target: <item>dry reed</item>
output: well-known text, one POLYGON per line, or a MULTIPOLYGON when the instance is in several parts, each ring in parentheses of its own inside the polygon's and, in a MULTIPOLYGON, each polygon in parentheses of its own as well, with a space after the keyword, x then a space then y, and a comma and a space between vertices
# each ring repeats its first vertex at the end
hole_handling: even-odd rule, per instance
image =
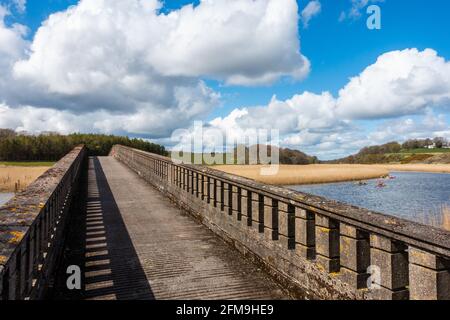
POLYGON ((321 165, 280 165, 278 173, 272 176, 265 176, 261 175, 261 165, 222 165, 214 166, 214 168, 225 172, 238 175, 259 181, 265 183, 276 185, 314 184, 335 182, 364 180, 368 179, 377 178, 388 175, 389 171, 385 168, 375 167, 368 165, 332 165, 325 164, 321 165))
POLYGON ((22 167, 4 166, 0 168, 0 192, 15 192, 20 191, 24 189, 47 170, 48 170, 48 167, 22 167))

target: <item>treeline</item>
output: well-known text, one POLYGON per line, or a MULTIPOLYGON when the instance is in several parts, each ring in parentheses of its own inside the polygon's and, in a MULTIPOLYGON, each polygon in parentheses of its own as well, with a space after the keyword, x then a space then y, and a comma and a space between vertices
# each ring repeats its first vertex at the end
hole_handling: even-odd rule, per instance
POLYGON ((449 146, 449 143, 447 139, 443 137, 437 137, 433 139, 411 139, 407 141, 402 144, 402 148, 408 150, 412 149, 427 148, 431 147, 440 149, 449 146))
POLYGON ((0 129, 0 161, 56 161, 60 159, 77 145, 83 144, 88 148, 89 155, 98 156, 104 156, 108 155, 113 145, 119 144, 162 155, 167 155, 165 148, 163 146, 145 141, 141 139, 131 139, 128 137, 109 135, 95 134, 74 134, 66 135, 52 134, 30 135, 17 135, 14 131, 6 129, 0 129))
MULTIPOLYGON (((273 152, 278 151, 280 164, 299 165, 304 165, 317 163, 319 162, 318 158, 314 156, 310 156, 298 150, 294 150, 286 148, 279 148, 274 146, 266 145, 254 145, 249 147, 245 147, 245 164, 250 164, 250 153, 255 156, 257 156, 257 163, 261 163, 261 159, 259 159, 260 152, 260 148, 268 148, 262 155, 266 155, 270 158, 273 152)), ((237 158, 237 150, 234 151, 235 158, 237 158)))

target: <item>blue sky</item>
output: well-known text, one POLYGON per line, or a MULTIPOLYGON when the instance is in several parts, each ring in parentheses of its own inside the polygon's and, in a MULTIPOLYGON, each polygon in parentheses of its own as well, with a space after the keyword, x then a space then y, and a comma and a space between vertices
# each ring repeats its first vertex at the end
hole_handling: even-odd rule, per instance
MULTIPOLYGON (((450 18, 450 2, 439 0, 416 0, 406 1, 396 0, 374 1, 381 9, 382 17, 382 30, 369 30, 366 26, 367 15, 363 6, 360 11, 362 16, 354 18, 350 17, 342 21, 339 18, 342 12, 348 12, 352 5, 350 0, 320 0, 321 12, 312 17, 306 29, 300 20, 297 24, 300 40, 301 52, 311 63, 310 71, 303 80, 293 79, 288 73, 274 81, 249 85, 226 80, 216 74, 195 75, 220 97, 215 107, 208 110, 208 116, 202 120, 210 121, 218 117, 225 118, 236 108, 246 108, 254 106, 267 106, 275 94, 279 101, 285 101, 305 92, 311 92, 319 95, 327 90, 338 101, 339 91, 349 83, 350 77, 357 76, 384 54, 392 51, 414 48, 421 52, 425 49, 430 48, 446 61, 450 60, 450 18)), ((351 118, 351 126, 359 132, 374 133, 380 128, 384 128, 396 121, 400 122, 410 120, 420 123, 426 116, 440 118, 441 126, 437 133, 447 134, 449 121, 448 108, 435 109, 434 105, 427 105, 409 112, 389 113, 351 118)), ((70 6, 79 4, 74 0, 27 0, 25 11, 21 13, 14 9, 13 1, 0 0, 0 4, 10 7, 11 14, 4 19, 9 28, 16 22, 28 27, 30 31, 23 39, 33 42, 35 33, 50 14, 65 10, 70 6)), ((348 153, 357 150, 358 144, 345 148, 335 143, 336 152, 313 152, 320 143, 324 149, 329 142, 317 138, 308 143, 303 141, 297 145, 291 145, 327 158, 348 153)), ((199 1, 178 0, 180 1, 166 1, 161 11, 165 14, 179 10, 182 6, 192 3, 199 5, 199 1)), ((145 130, 121 130, 122 133, 164 140, 164 136, 152 133, 146 134, 145 130)), ((361 139, 361 143, 380 142, 384 139, 395 138, 395 133, 384 135, 377 140, 373 138, 361 139)), ((299 15, 310 1, 297 1, 299 15)), ((413 133, 413 137, 436 133, 429 130, 413 133)), ((399 141, 412 136, 406 133, 398 133, 399 141)), ((296 134, 295 130, 286 134, 291 138, 296 134)), ((309 134, 318 128, 314 128, 308 130, 309 134)), ((342 136, 349 133, 340 131, 342 136)), ((342 144, 344 139, 339 138, 342 144)))
MULTIPOLYGON (((412 0, 407 3, 400 0, 387 0, 378 4, 382 10, 382 29, 374 31, 367 29, 365 14, 360 18, 340 22, 339 17, 341 12, 349 8, 349 1, 321 0, 322 10, 320 14, 312 19, 310 26, 305 29, 299 23, 302 51, 312 62, 312 72, 304 81, 294 82, 289 80, 281 81, 272 86, 256 87, 223 86, 215 81, 208 81, 212 86, 224 94, 226 100, 224 109, 218 110, 215 114, 219 115, 241 105, 258 105, 266 104, 275 93, 280 99, 286 99, 299 92, 307 90, 318 92, 326 90, 335 93, 344 86, 349 77, 356 75, 368 65, 374 62, 379 55, 388 51, 414 47, 422 49, 433 48, 437 50, 442 57, 450 58, 450 12, 450 2, 439 0, 412 0)), ((76 4, 78 0, 28 0, 26 14, 17 14, 13 18, 29 27, 31 31, 28 37, 32 37, 37 29, 49 14, 66 9, 68 6, 76 4)), ((165 1, 163 12, 167 12, 192 3, 196 5, 200 1, 178 0, 165 1)), ((300 10, 309 2, 297 0, 300 10)))

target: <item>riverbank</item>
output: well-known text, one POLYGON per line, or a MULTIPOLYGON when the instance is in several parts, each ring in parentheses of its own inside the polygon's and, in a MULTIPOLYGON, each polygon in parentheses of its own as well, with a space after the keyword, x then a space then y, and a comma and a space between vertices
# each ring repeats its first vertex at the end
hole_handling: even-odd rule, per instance
POLYGON ((373 165, 373 166, 386 169, 390 171, 418 172, 439 173, 450 173, 450 164, 381 164, 379 165, 373 165))
POLYGON ((289 185, 312 184, 365 180, 383 177, 394 171, 410 171, 440 173, 450 173, 450 165, 414 164, 400 165, 362 165, 340 164, 316 164, 314 165, 280 165, 278 173, 273 176, 261 176, 260 169, 264 166, 258 165, 222 165, 214 166, 215 169, 256 180, 265 183, 276 185, 289 185))
POLYGON ((26 188, 30 184, 38 177, 50 168, 46 166, 0 166, 0 192, 14 192, 22 190, 26 188))

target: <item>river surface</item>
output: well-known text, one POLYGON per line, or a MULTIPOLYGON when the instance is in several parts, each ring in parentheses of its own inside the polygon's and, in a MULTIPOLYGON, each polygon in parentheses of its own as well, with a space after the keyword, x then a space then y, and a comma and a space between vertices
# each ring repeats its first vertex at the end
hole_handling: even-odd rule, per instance
POLYGON ((370 180, 366 181, 368 185, 360 185, 354 182, 335 183, 314 185, 310 185, 288 186, 288 188, 344 202, 376 211, 423 223, 434 225, 440 227, 443 223, 443 211, 450 212, 450 174, 421 173, 409 172, 392 172, 391 174, 395 179, 370 180), (383 181, 385 185, 384 187, 377 186, 379 181, 383 181))
POLYGON ((14 194, 12 193, 0 193, 0 206, 2 206, 4 204, 14 196, 14 194))

